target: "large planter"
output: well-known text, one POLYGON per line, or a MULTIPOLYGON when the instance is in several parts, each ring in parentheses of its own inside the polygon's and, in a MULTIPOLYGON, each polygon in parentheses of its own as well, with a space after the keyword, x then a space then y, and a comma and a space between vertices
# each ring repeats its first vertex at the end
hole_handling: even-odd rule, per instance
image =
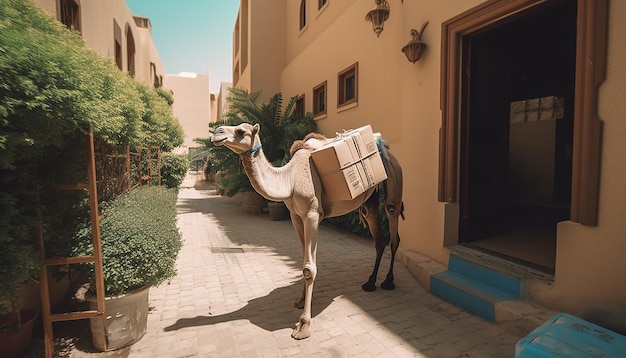
MULTIPOLYGON (((20 316, 21 323, 16 331, 4 332, 0 333, 0 356, 4 358, 12 358, 22 356, 28 349, 30 345, 33 328, 33 324, 37 316, 37 312, 32 310, 20 310, 20 316)), ((18 316, 16 312, 12 312, 0 316, 0 327, 5 326, 17 326, 18 316)))
POLYGON ((263 214, 263 210, 267 205, 267 200, 255 191, 243 192, 243 208, 246 213, 259 215, 263 214))
POLYGON ((289 212, 284 202, 280 202, 268 201, 268 209, 270 220, 274 221, 278 221, 287 220, 289 217, 289 212))
MULTIPOLYGON (((101 351, 107 351, 119 349, 130 345, 140 340, 145 334, 147 325, 149 286, 135 290, 123 295, 105 298, 105 322, 100 318, 90 318, 90 326, 92 335, 93 347, 101 351)), ((97 309, 96 297, 89 297, 90 308, 93 310, 97 309)))

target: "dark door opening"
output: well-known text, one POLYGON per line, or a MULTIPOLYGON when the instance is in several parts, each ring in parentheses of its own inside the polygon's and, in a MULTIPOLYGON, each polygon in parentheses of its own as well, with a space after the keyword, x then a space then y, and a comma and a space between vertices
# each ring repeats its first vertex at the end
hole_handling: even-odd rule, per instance
POLYGON ((554 266, 556 243, 556 223, 569 219, 571 194, 572 144, 576 51, 576 1, 559 1, 553 5, 540 7, 464 39, 460 169, 460 197, 461 217, 459 242, 475 246, 551 270, 554 266))

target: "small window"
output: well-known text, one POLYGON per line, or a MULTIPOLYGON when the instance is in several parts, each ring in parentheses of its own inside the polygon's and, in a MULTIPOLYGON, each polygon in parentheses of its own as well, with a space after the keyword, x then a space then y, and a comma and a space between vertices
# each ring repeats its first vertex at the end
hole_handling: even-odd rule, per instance
POLYGON ((114 43, 114 54, 115 62, 119 70, 123 70, 122 44, 122 31, 120 27, 117 23, 115 19, 113 21, 114 43))
POLYGON ((302 30, 306 27, 306 0, 301 0, 299 18, 299 29, 302 30))
POLYGON ((327 4, 328 0, 318 0, 318 10, 321 9, 327 4))
POLYGON ((115 40, 115 50, 114 48, 115 54, 115 62, 117 66, 120 70, 123 70, 122 55, 122 49, 121 45, 119 41, 115 40))
POLYGON ((60 22, 64 24, 67 27, 76 31, 80 33, 81 31, 80 10, 79 6, 75 0, 60 0, 60 22))
POLYGON ((327 81, 324 82, 317 86, 313 90, 313 115, 316 116, 321 115, 326 113, 326 96, 327 92, 326 89, 327 85, 327 81))
POLYGON ((358 101, 358 63, 356 63, 349 67, 338 74, 338 108, 358 101))
POLYGON ((304 95, 302 95, 296 99, 295 108, 294 114, 301 115, 299 116, 304 116, 305 114, 305 99, 304 95))
POLYGON ((135 55, 136 53, 134 37, 130 28, 128 25, 126 33, 126 41, 127 47, 126 51, 127 59, 127 67, 128 73, 132 76, 130 77, 135 77, 135 55))

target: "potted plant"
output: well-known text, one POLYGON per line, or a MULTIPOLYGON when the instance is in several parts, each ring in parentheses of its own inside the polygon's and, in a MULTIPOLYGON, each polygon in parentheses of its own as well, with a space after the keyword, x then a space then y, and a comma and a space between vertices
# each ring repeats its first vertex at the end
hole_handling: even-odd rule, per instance
MULTIPOLYGON (((176 224, 176 206, 177 193, 175 189, 168 189, 158 186, 142 186, 116 198, 103 206, 102 213, 104 217, 100 224, 102 246, 105 293, 106 321, 104 326, 100 318, 91 318, 91 328, 94 347, 102 351, 118 349, 134 343, 142 338, 146 331, 149 287, 161 284, 176 275, 175 265, 177 256, 182 246, 181 236, 176 224)), ((74 249, 74 255, 91 254, 90 231, 87 227, 79 231, 74 249)), ((83 273, 92 280, 94 276, 93 265, 80 265, 83 273)), ((93 309, 97 307, 93 296, 90 300, 93 309)))
MULTIPOLYGON (((260 134, 263 145, 263 151, 268 160, 277 166, 281 166, 288 162, 290 158, 289 150, 294 141, 302 138, 307 134, 317 129, 316 123, 310 113, 301 113, 296 110, 297 96, 291 97, 288 103, 283 108, 283 97, 281 92, 275 94, 262 104, 258 104, 261 92, 251 93, 244 89, 229 88, 230 94, 227 99, 229 103, 229 111, 224 114, 224 121, 209 124, 214 128, 221 125, 235 125, 245 122, 253 124, 258 123, 263 129, 260 134)), ((212 147, 212 163, 215 170, 226 171, 231 185, 234 181, 239 191, 254 192, 236 154, 224 147, 212 147)), ((269 202, 267 206, 272 220, 283 220, 288 218, 287 210, 283 203, 269 202)), ((202 143, 213 146, 210 140, 202 143)))
POLYGON ((18 302, 18 289, 26 283, 37 274, 39 266, 38 258, 32 245, 18 243, 12 240, 4 241, 0 253, 0 351, 3 357, 19 357, 28 349, 30 343, 34 321, 37 315, 36 311, 20 309, 18 302))

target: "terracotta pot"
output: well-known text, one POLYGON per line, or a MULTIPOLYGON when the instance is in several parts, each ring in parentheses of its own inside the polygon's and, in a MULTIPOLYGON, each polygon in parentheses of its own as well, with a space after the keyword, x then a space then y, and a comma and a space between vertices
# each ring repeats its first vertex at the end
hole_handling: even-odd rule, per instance
MULTIPOLYGON (((30 346, 31 339, 33 328, 33 324, 37 316, 37 312, 32 310, 20 310, 20 314, 21 324, 16 332, 6 332, 0 333, 0 356, 7 358, 12 358, 22 356, 27 351, 30 346)), ((16 312, 11 312, 0 316, 0 326, 8 325, 13 326, 17 325, 18 316, 16 312)))

